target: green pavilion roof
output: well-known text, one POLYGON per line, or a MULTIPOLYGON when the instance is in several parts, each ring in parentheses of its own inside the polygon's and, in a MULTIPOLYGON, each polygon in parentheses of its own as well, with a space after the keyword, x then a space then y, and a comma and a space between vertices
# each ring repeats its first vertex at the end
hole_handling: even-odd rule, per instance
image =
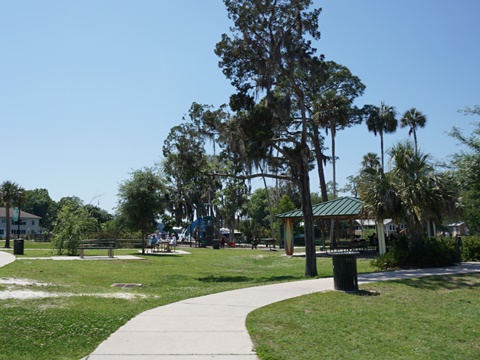
MULTIPOLYGON (((314 218, 326 218, 347 219, 358 218, 364 202, 357 198, 349 197, 343 197, 337 199, 312 205, 313 215, 314 218)), ((303 214, 301 209, 276 215, 277 218, 303 218, 303 214)))

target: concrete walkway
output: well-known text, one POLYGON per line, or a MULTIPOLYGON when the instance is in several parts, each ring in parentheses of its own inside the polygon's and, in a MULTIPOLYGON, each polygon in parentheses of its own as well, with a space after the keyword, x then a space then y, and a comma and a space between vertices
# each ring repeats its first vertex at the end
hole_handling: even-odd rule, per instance
POLYGON ((0 267, 6 266, 7 265, 15 261, 16 259, 15 255, 12 254, 4 251, 0 251, 0 267))
MULTIPOLYGON (((167 359, 180 360, 204 360, 208 359, 225 360, 251 360, 258 359, 253 349, 253 345, 245 326, 245 318, 251 311, 269 304, 291 298, 320 291, 333 290, 333 278, 325 278, 254 287, 231 291, 185 300, 153 309, 140 314, 131 320, 97 347, 94 352, 83 360, 163 360, 167 359)), ((444 268, 428 269, 362 274, 358 276, 359 284, 380 281, 439 275, 448 275, 480 272, 480 263, 463 263, 459 266, 444 268)))

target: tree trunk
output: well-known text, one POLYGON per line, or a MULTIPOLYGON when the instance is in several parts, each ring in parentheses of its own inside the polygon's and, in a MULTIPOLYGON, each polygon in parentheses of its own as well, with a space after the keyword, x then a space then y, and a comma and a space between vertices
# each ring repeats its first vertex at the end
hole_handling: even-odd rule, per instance
POLYGON ((267 202, 269 207, 270 219, 270 225, 272 237, 272 239, 275 239, 274 218, 273 209, 270 197, 268 188, 266 182, 266 180, 264 176, 262 176, 266 193, 267 202))
POLYGON ((320 188, 322 199, 324 202, 328 201, 328 196, 326 183, 324 169, 324 162, 326 158, 321 149, 320 142, 318 138, 319 137, 318 130, 314 128, 314 135, 312 141, 314 146, 314 150, 317 162, 318 173, 320 184, 320 188))
POLYGON ((5 248, 10 248, 10 240, 11 230, 10 205, 8 202, 6 205, 6 237, 5 248))
MULTIPOLYGON (((332 125, 331 129, 332 151, 332 163, 333 185, 333 197, 332 201, 336 199, 336 163, 335 142, 335 129, 332 125)), ((337 237, 339 237, 335 235, 335 220, 331 219, 330 222, 330 243, 333 248, 337 248, 337 237)))
POLYGON ((310 192, 310 184, 308 168, 309 150, 305 142, 302 149, 302 157, 299 171, 300 189, 302 201, 302 209, 304 220, 304 229, 306 253, 305 276, 313 277, 318 276, 316 262, 316 254, 314 234, 313 223, 313 213, 310 192))
POLYGON ((381 147, 381 160, 382 172, 384 172, 384 148, 383 133, 381 132, 378 134, 380 135, 381 147))
POLYGON ((142 254, 145 254, 145 240, 146 228, 143 224, 142 226, 141 234, 142 240, 141 238, 142 246, 142 254))

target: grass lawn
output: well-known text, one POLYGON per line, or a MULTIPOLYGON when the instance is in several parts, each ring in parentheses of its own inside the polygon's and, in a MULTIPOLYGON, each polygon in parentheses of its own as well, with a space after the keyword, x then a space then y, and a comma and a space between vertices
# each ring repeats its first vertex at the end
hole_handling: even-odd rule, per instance
POLYGON ((340 292, 331 292, 319 293, 288 300, 259 309, 248 315, 247 326, 261 360, 276 360, 359 359, 480 359, 480 274, 465 275, 422 278, 361 285, 359 294, 348 294, 340 292))
MULTIPOLYGON (((108 336, 131 318, 145 310, 183 299, 234 289, 287 281, 304 280, 305 259, 282 256, 284 251, 229 249, 220 250, 185 248, 192 255, 166 256, 143 255, 142 260, 87 261, 61 261, 40 259, 53 254, 48 243, 32 243, 26 240, 23 258, 32 257, 40 258, 19 260, 0 269, 0 279, 26 279, 38 282, 34 285, 0 283, 0 290, 45 292, 47 296, 36 299, 0 299, 0 360, 39 359, 79 359, 90 353, 108 336), (115 283, 141 283, 141 287, 125 289, 111 286, 115 283)), ((377 343, 377 351, 387 343, 391 347, 402 339, 419 341, 415 355, 422 355, 426 350, 416 334, 416 328, 408 325, 399 327, 397 322, 404 322, 406 318, 421 315, 424 309, 437 308, 437 294, 467 292, 456 298, 442 298, 442 312, 451 307, 462 312, 466 322, 472 314, 478 314, 478 287, 469 284, 479 284, 480 278, 472 276, 447 280, 440 279, 424 284, 416 281, 373 284, 362 286, 363 296, 356 296, 335 292, 317 294, 278 304, 255 313, 247 320, 262 359, 318 359, 324 343, 333 350, 322 358, 346 358, 350 356, 372 358, 374 353, 365 343, 377 343), (360 318, 348 324, 352 314, 372 317, 371 323, 364 327, 365 319, 360 318), (284 350, 283 339, 289 347, 295 344, 294 356, 284 350), (309 347, 317 350, 313 354, 302 351, 309 347), (380 336, 394 331, 394 335, 385 339, 380 336), (300 330, 316 335, 306 337, 300 330), (404 298, 405 303, 390 307, 404 298), (273 319, 262 319, 262 312, 273 319), (287 306, 288 312, 275 306, 287 306), (273 329, 273 335, 261 333, 273 329), (294 324, 295 319, 305 320, 294 324), (365 351, 359 353, 358 346, 365 351)), ((471 347, 477 346, 477 356, 479 343, 468 339, 475 327, 465 324, 446 325, 451 337, 465 339, 461 354, 469 358, 471 347)), ((332 262, 330 258, 318 258, 317 263, 319 277, 332 276, 332 262)), ((370 272, 369 259, 357 259, 358 272, 370 272)), ((115 250, 115 255, 139 255, 137 250, 115 250)), ((436 317, 431 315, 426 324, 437 322, 436 317)), ((456 352, 446 352, 448 358, 455 358, 456 352)), ((449 349, 448 342, 443 341, 442 347, 449 349)), ((97 254, 105 256, 105 250, 99 250, 97 254)), ((386 358, 383 351, 377 358, 386 358)), ((400 350, 402 356, 411 354, 400 350)), ((96 254, 91 250, 88 255, 96 254)), ((391 358, 397 357, 388 353, 391 358)))
MULTIPOLYGON (((302 280, 304 276, 305 259, 282 256, 284 251, 240 249, 227 249, 221 250, 185 248, 192 255, 164 256, 144 255, 142 260, 86 261, 62 261, 40 259, 54 254, 47 243, 36 243, 25 241, 25 254, 17 258, 39 258, 19 260, 0 269, 0 280, 13 278, 34 280, 40 284, 32 285, 0 284, 0 290, 46 292, 49 296, 36 299, 0 299, 0 360, 33 359, 78 359, 90 353, 108 336, 131 318, 145 310, 180 300, 223 291, 278 282, 302 280), (111 286, 115 283, 141 283, 141 287, 125 289, 111 286)), ((332 259, 317 259, 318 274, 323 277, 332 276, 332 259)), ((358 272, 371 272, 369 260, 358 260, 358 272)), ((117 249, 115 255, 140 255, 137 250, 117 249)), ((99 250, 97 254, 106 256, 106 250, 99 250)), ((96 251, 89 251, 88 255, 95 255, 96 251)))

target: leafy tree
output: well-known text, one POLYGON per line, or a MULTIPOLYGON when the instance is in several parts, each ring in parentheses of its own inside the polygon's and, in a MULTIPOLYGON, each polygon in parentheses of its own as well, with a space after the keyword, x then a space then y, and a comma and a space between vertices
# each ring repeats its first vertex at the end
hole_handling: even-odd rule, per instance
POLYGON ((88 204, 84 206, 84 207, 92 217, 96 219, 98 223, 98 228, 99 232, 102 228, 102 225, 107 222, 113 220, 113 215, 108 213, 106 210, 100 208, 100 207, 90 204, 88 204))
MULTIPOLYGON (((446 166, 450 169, 459 189, 462 189, 461 200, 462 207, 464 211, 464 216, 471 233, 480 234, 480 183, 478 179, 480 179, 480 122, 476 122, 474 130, 469 135, 465 135, 459 127, 453 127, 449 133, 449 135, 458 141, 466 149, 453 155, 450 162, 446 166)), ((473 107, 467 107, 460 111, 466 115, 480 115, 480 107, 477 105, 473 107)))
POLYGON ((56 203, 51 198, 47 189, 39 188, 38 189, 28 190, 26 192, 26 201, 22 206, 25 211, 30 213, 41 217, 40 224, 43 227, 51 231, 53 228, 53 222, 55 217, 56 211, 56 203))
POLYGON ((382 170, 384 167, 384 141, 383 136, 387 133, 393 133, 396 131, 398 124, 396 117, 396 112, 395 108, 391 106, 387 106, 384 102, 381 102, 380 106, 369 105, 365 105, 363 109, 364 113, 366 117, 366 123, 369 131, 374 133, 375 137, 378 134, 380 138, 381 146, 381 160, 382 170))
POLYGON ((260 228, 268 229, 270 226, 270 222, 268 206, 267 197, 267 193, 266 189, 262 188, 257 188, 250 197, 246 205, 246 212, 248 217, 260 228))
POLYGON ((358 190, 357 186, 358 180, 358 176, 351 175, 346 178, 348 182, 344 185, 344 187, 340 189, 340 192, 344 193, 348 193, 352 195, 354 197, 358 197, 358 190))
POLYGON ((425 125, 427 120, 426 116, 415 108, 411 108, 411 109, 406 111, 400 120, 400 127, 410 127, 409 133, 409 137, 413 133, 414 140, 414 144, 416 151, 418 151, 418 147, 416 129, 420 127, 422 129, 425 125))
POLYGON ((230 229, 229 242, 234 241, 234 230, 239 227, 236 219, 243 215, 244 205, 250 192, 250 186, 247 185, 244 178, 245 170, 238 155, 222 142, 219 142, 221 149, 220 155, 214 157, 214 161, 210 161, 210 170, 208 174, 212 179, 216 179, 218 184, 216 192, 212 202, 214 206, 217 217, 217 226, 219 227, 221 223, 230 229))
POLYGON ((13 205, 15 205, 15 201, 17 197, 18 193, 20 189, 19 185, 14 182, 10 181, 4 181, 0 186, 0 200, 5 207, 6 211, 6 235, 5 248, 9 248, 10 246, 11 229, 10 210, 13 205))
POLYGON ((57 203, 58 210, 68 205, 70 208, 74 209, 79 208, 84 206, 84 202, 79 197, 75 196, 70 196, 66 197, 62 197, 57 203))
POLYGON ((246 150, 243 154, 256 167, 260 161, 268 162, 269 166, 279 167, 279 161, 273 155, 273 151, 278 152, 286 161, 300 190, 305 224, 306 250, 305 276, 316 276, 317 274, 309 175, 311 158, 307 134, 308 126, 305 87, 302 81, 306 73, 314 77, 323 71, 320 65, 323 58, 314 56, 315 51, 311 46, 311 39, 319 39, 318 23, 319 9, 309 11, 312 0, 279 0, 274 2, 265 0, 225 0, 229 18, 234 22, 231 36, 223 34, 222 39, 216 46, 216 53, 221 59, 219 64, 225 75, 237 89, 237 93, 231 98, 230 106, 237 112, 237 117, 230 122, 244 135, 238 139, 246 150), (254 104, 254 95, 259 91, 263 92, 265 97, 260 104, 254 104), (299 115, 292 117, 292 109, 299 115))
POLYGON ((121 215, 126 221, 128 226, 135 230, 141 230, 142 236, 142 253, 145 253, 144 241, 147 230, 153 231, 157 223, 160 214, 164 209, 164 199, 161 194, 164 189, 163 184, 158 176, 154 173, 152 169, 146 168, 142 170, 136 170, 131 175, 131 179, 125 181, 120 185, 118 194, 119 198, 118 210, 121 215))
POLYGON ((248 189, 245 185, 244 182, 234 178, 231 178, 226 181, 225 186, 221 190, 217 191, 214 203, 218 205, 219 211, 223 216, 230 231, 229 241, 234 241, 234 230, 236 227, 236 218, 245 200, 245 198, 248 193, 248 189))
POLYGON ((77 255, 80 241, 86 239, 90 233, 96 230, 98 226, 97 220, 90 215, 86 208, 82 207, 78 207, 71 203, 62 206, 59 211, 54 228, 52 245, 57 251, 59 255, 66 253, 69 255, 77 255))
MULTIPOLYGON (((168 136, 164 143, 163 150, 164 160, 161 165, 165 179, 165 195, 167 210, 174 216, 176 225, 180 226, 183 219, 188 219, 191 223, 194 219, 195 212, 200 204, 210 203, 213 198, 215 193, 220 187, 220 182, 210 175, 212 169, 215 165, 217 159, 213 159, 206 154, 204 136, 192 121, 173 127, 170 131, 168 136)), ((196 115, 196 105, 194 104, 189 112, 190 120, 196 115)))

